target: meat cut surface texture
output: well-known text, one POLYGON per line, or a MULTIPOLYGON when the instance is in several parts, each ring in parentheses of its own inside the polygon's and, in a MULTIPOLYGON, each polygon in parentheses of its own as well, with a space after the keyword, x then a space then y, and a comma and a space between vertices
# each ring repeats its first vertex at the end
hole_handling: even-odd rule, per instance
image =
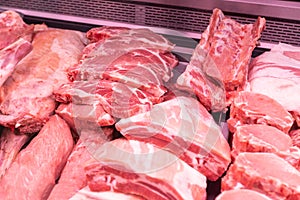
POLYGON ((33 48, 31 52, 23 59, 19 62, 11 76, 7 80, 4 85, 0 88, 0 108, 1 112, 0 119, 0 124, 8 127, 17 128, 22 133, 33 133, 39 131, 43 125, 49 118, 50 115, 54 112, 56 104, 52 96, 53 91, 58 88, 61 84, 68 82, 66 74, 66 70, 71 66, 78 62, 79 57, 84 46, 84 35, 80 32, 56 29, 50 29, 42 31, 36 33, 32 42, 33 48))
POLYGON ((273 99, 265 95, 257 93, 244 91, 243 92, 239 92, 238 96, 234 100, 230 108, 230 118, 227 120, 229 129, 231 132, 235 132, 236 128, 244 124, 263 124, 273 126, 284 132, 284 133, 288 133, 291 128, 293 124, 294 120, 290 113, 286 111, 284 107, 279 103, 273 99))
POLYGON ((231 160, 230 157, 230 147, 223 135, 219 126, 215 123, 213 118, 201 104, 195 99, 187 97, 179 97, 154 105, 150 111, 133 116, 129 118, 121 119, 116 125, 116 127, 126 138, 131 139, 148 142, 171 152, 180 158, 188 164, 205 175, 209 180, 217 180, 226 170, 231 160))
POLYGON ((293 145, 299 147, 300 149, 300 129, 296 129, 298 130, 294 130, 289 133, 289 134, 292 139, 293 145))
POLYGON ((264 18, 259 17, 254 24, 240 24, 234 20, 227 17, 218 9, 214 9, 209 25, 206 30, 202 33, 201 39, 192 56, 191 60, 184 73, 178 78, 177 82, 179 86, 195 93, 203 105, 209 109, 214 111, 218 111, 222 110, 231 103, 237 92, 243 90, 247 79, 248 67, 252 53, 261 35, 266 23, 264 18))
POLYGON ((300 190, 299 186, 300 180, 300 172, 283 159, 272 153, 240 153, 236 158, 235 162, 230 166, 225 176, 222 180, 222 191, 226 190, 237 189, 251 189, 262 193, 268 196, 272 199, 300 199, 300 190))
POLYGON ((280 103, 284 108, 292 114, 296 121, 299 127, 300 125, 300 103, 299 105, 300 93, 300 47, 296 47, 281 43, 272 48, 270 52, 266 52, 254 59, 251 64, 249 72, 249 80, 250 90, 254 92, 263 94, 268 96, 274 99, 280 103))
POLYGON ((230 190, 222 192, 216 199, 217 200, 240 200, 241 198, 244 200, 270 200, 272 199, 263 194, 255 191, 254 190, 242 189, 232 189, 234 190, 230 190))
POLYGON ((192 199, 206 199, 206 180, 205 176, 189 166, 172 154, 166 151, 157 148, 148 143, 141 142, 134 140, 116 139, 101 146, 94 156, 97 162, 92 162, 85 167, 89 187, 91 191, 112 191, 141 196, 145 199, 167 200, 174 199, 179 200, 192 199))
POLYGON ((24 199, 47 199, 47 198, 55 184, 56 179, 60 176, 60 173, 64 166, 73 148, 73 139, 69 128, 65 121, 56 115, 54 115, 49 120, 35 138, 31 141, 27 147, 20 152, 15 160, 0 181, 0 199, 18 199, 20 200, 24 199))

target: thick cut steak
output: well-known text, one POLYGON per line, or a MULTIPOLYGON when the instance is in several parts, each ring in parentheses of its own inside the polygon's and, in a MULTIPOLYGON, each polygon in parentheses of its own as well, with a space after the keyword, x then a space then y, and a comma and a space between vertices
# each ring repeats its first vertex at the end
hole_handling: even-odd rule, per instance
POLYGON ((205 176, 189 166, 172 154, 166 151, 157 148, 148 143, 141 142, 133 140, 117 139, 110 142, 106 143, 98 150, 94 156, 99 161, 88 164, 85 168, 89 187, 91 191, 113 191, 141 196, 145 199, 167 200, 206 199, 206 180, 205 176))
POLYGON ((7 199, 11 200, 16 199, 22 200, 23 199, 47 199, 47 198, 55 184, 56 179, 58 178, 73 148, 73 139, 69 128, 66 122, 56 115, 53 115, 44 126, 37 136, 30 142, 28 146, 19 153, 16 159, 0 181, 0 199, 7 199))
POLYGON ((290 113, 287 112, 284 107, 275 100, 265 95, 257 93, 244 91, 239 93, 237 97, 234 100, 230 108, 230 117, 227 122, 228 122, 228 127, 231 132, 235 132, 236 128, 244 124, 263 124, 273 126, 286 133, 288 133, 291 128, 293 124, 294 120, 290 113))
POLYGON ((93 159, 93 153, 104 143, 111 139, 112 134, 113 130, 112 128, 105 128, 97 130, 87 130, 81 131, 80 137, 70 156, 69 157, 67 162, 60 176, 60 179, 51 192, 48 200, 70 199, 74 195, 87 185, 86 176, 84 170, 85 163, 93 159))
POLYGON ((36 33, 32 43, 33 47, 32 51, 24 58, 19 62, 11 76, 0 89, 0 108, 1 112, 0 119, 0 124, 8 127, 17 128, 22 133, 31 133, 39 131, 43 125, 49 118, 50 115, 54 112, 56 104, 52 96, 53 91, 58 88, 61 84, 68 82, 66 74, 66 70, 77 62, 84 46, 83 40, 84 36, 82 33, 74 31, 55 29, 50 29, 36 33))
POLYGON ((185 71, 178 79, 177 83, 180 86, 195 93, 203 104, 209 109, 216 111, 222 110, 230 104, 237 92, 243 90, 247 79, 248 67, 253 49, 254 49, 260 36, 265 26, 265 19, 260 17, 256 21, 254 24, 240 24, 234 20, 227 17, 218 9, 214 9, 209 25, 203 33, 200 41, 194 52, 190 62, 185 71))
POLYGON ((288 135, 272 126, 262 125, 256 124, 258 125, 247 125, 239 126, 233 136, 232 145, 232 151, 231 156, 235 157, 242 152, 270 152, 276 154, 287 161, 296 168, 300 170, 300 149, 292 146, 292 139, 288 135))
POLYGON ((27 135, 16 135, 12 130, 8 128, 4 128, 2 132, 0 134, 0 179, 5 173, 8 168, 9 168, 24 144, 29 140, 29 136, 27 135))
POLYGON ((202 173, 210 180, 217 180, 226 170, 231 160, 230 157, 230 147, 223 135, 220 128, 215 122, 213 118, 201 104, 195 99, 187 97, 179 97, 154 105, 152 109, 148 112, 142 113, 126 119, 122 119, 116 124, 116 128, 127 138, 148 142, 171 152, 180 158, 188 164, 202 173))
POLYGON ((249 76, 250 90, 254 92, 260 93, 268 96, 274 99, 280 103, 287 110, 291 113, 296 120, 299 127, 300 125, 300 103, 299 105, 300 93, 300 47, 296 47, 281 43, 272 48, 270 52, 266 52, 254 59, 251 64, 249 72, 249 76))
POLYGON ((272 199, 261 193, 257 192, 253 190, 245 189, 232 189, 234 190, 230 190, 222 192, 216 199, 217 200, 240 200, 241 198, 244 200, 272 200, 272 199))
POLYGON ((222 180, 222 191, 227 190, 243 188, 247 189, 251 189, 265 194, 272 199, 300 199, 300 190, 299 186, 300 182, 300 172, 283 159, 272 153, 240 153, 237 157, 234 163, 230 167, 226 175, 222 180))

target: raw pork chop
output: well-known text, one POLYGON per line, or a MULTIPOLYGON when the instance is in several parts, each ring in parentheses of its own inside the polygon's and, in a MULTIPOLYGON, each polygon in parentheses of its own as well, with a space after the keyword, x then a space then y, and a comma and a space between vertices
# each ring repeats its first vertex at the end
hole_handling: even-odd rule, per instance
POLYGON ((111 139, 112 134, 113 130, 112 128, 102 128, 104 129, 92 130, 87 130, 81 131, 80 138, 68 159, 67 163, 62 172, 59 180, 51 192, 48 200, 70 199, 74 195, 80 190, 86 186, 87 186, 86 176, 84 170, 85 163, 93 158, 93 154, 102 144, 111 139))
POLYGON ((32 43, 33 49, 27 56, 18 63, 15 70, 11 76, 0 89, 0 109, 2 114, 0 116, 0 124, 9 127, 16 128, 22 133, 31 133, 39 131, 43 125, 54 111, 56 105, 55 101, 52 97, 53 90, 57 89, 61 84, 68 82, 68 81, 65 71, 71 66, 75 64, 78 60, 84 45, 83 41, 84 37, 82 33, 74 31, 55 29, 47 30, 36 33, 32 43))
POLYGON ((8 46, 16 41, 20 38, 23 38, 29 41, 31 40, 31 34, 33 33, 34 27, 33 25, 27 25, 23 20, 19 14, 13 11, 5 11, 1 13, 0 14, 0 50, 8 46))
POLYGON ((25 135, 16 135, 12 130, 8 128, 4 128, 2 132, 0 134, 0 180, 3 175, 4 175, 6 170, 11 166, 11 164, 15 159, 20 150, 25 143, 29 140, 29 136, 25 135))
POLYGON ((230 190, 222 192, 216 199, 217 200, 241 200, 239 199, 248 200, 270 200, 272 199, 268 197, 261 193, 257 192, 253 190, 243 189, 233 189, 235 190, 230 190))
POLYGON ((116 128, 127 138, 148 142, 171 152, 180 158, 188 164, 202 173, 210 180, 217 180, 226 170, 231 160, 230 157, 230 147, 223 135, 219 126, 215 123, 213 118, 201 104, 196 99, 185 97, 179 97, 162 103, 154 105, 151 111, 136 115, 130 118, 122 119, 116 124, 116 128))
POLYGON ((262 125, 256 124, 258 125, 247 125, 239 126, 233 136, 232 145, 232 151, 231 156, 235 157, 242 152, 269 152, 274 153, 281 157, 287 161, 296 168, 300 170, 300 149, 292 146, 292 140, 288 135, 272 126, 262 125))
POLYGON ((55 180, 59 177, 61 170, 62 170, 73 147, 73 139, 69 128, 65 121, 56 115, 53 115, 34 139, 30 142, 28 146, 19 153, 16 159, 0 181, 0 199, 16 199, 20 200, 25 199, 47 199, 47 198, 55 184, 55 180))
POLYGON ((243 188, 247 189, 251 189, 265 194, 273 199, 300 199, 300 172, 293 167, 287 162, 273 153, 240 153, 237 157, 233 165, 231 165, 226 175, 222 180, 222 191, 227 190, 243 188))
POLYGON ((300 125, 300 102, 299 104, 300 95, 300 47, 296 47, 281 43, 273 47, 270 52, 266 52, 254 59, 250 66, 249 75, 249 79, 250 87, 251 91, 267 95, 282 104, 284 108, 290 112, 296 120, 299 127, 300 125))
POLYGON ((189 64, 185 72, 178 78, 177 82, 180 87, 193 92, 198 96, 201 102, 205 107, 214 111, 220 111, 230 104, 237 92, 243 89, 247 78, 248 67, 253 49, 254 49, 260 36, 265 26, 265 19, 260 17, 257 20, 254 24, 240 24, 234 20, 224 16, 224 15, 220 9, 214 9, 209 25, 202 35, 200 42, 196 48, 189 64))
POLYGON ((257 93, 244 91, 245 92, 240 92, 233 102, 230 108, 230 117, 227 122, 228 122, 228 127, 231 132, 235 132, 236 128, 244 124, 264 124, 268 125, 273 126, 286 133, 288 133, 292 126, 294 121, 293 117, 285 110, 283 106, 273 99, 265 95, 257 93))
POLYGON ((146 143, 133 140, 117 139, 111 142, 105 143, 94 155, 98 162, 93 162, 85 167, 89 187, 91 191, 112 191, 137 195, 141 196, 146 199, 165 200, 175 199, 180 200, 206 199, 206 177, 192 168, 172 154, 163 150, 146 143))

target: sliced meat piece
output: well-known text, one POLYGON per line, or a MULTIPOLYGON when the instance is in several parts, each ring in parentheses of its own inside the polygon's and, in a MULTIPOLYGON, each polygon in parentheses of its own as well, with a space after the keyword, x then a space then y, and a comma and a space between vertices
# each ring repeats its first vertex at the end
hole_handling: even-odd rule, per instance
POLYGON ((224 16, 221 10, 215 8, 210 19, 210 23, 206 30, 203 33, 200 41, 194 52, 190 62, 185 72, 179 77, 177 82, 179 86, 187 90, 193 91, 199 98, 202 103, 209 109, 214 111, 218 111, 222 110, 231 103, 237 92, 243 90, 247 77, 248 67, 253 49, 254 49, 260 36, 265 26, 265 19, 260 17, 256 21, 254 24, 240 24, 234 20, 224 16))
POLYGON ((23 59, 18 64, 15 70, 11 76, 0 89, 0 108, 1 112, 0 119, 0 124, 8 127, 17 128, 20 133, 31 133, 38 132, 49 117, 54 112, 56 104, 52 96, 53 91, 57 89, 62 84, 68 82, 65 70, 76 63, 77 63, 84 45, 83 41, 84 35, 80 32, 56 29, 50 29, 36 33, 32 43, 33 47, 32 51, 23 59))
POLYGON ((296 146, 300 148, 300 129, 296 130, 294 130, 289 133, 290 137, 292 138, 292 142, 294 146, 296 146))
POLYGON ((142 113, 126 119, 122 119, 116 124, 116 128, 127 138, 148 142, 171 152, 183 160, 188 164, 202 173, 210 180, 217 180, 226 170, 231 160, 230 157, 230 147, 223 135, 219 126, 215 123, 213 118, 201 104, 197 100, 186 97, 178 97, 171 100, 158 104, 154 105, 152 109, 148 112, 142 113))
POLYGON ((263 194, 255 191, 254 190, 242 189, 232 189, 234 190, 230 190, 222 192, 216 199, 217 200, 240 200, 241 198, 244 200, 270 200, 272 199, 263 194))
POLYGON ((249 72, 249 80, 250 90, 254 92, 263 94, 268 96, 274 99, 280 103, 285 109, 291 113, 296 120, 299 127, 300 125, 300 106, 299 102, 300 96, 300 47, 296 47, 281 43, 272 48, 270 52, 266 52, 254 59, 251 64, 249 72))
POLYGON ((288 133, 292 126, 294 121, 293 117, 284 109, 284 107, 275 100, 265 95, 257 93, 244 91, 245 92, 240 92, 233 102, 230 108, 230 117, 227 122, 228 122, 228 126, 230 131, 235 133, 236 128, 244 124, 264 124, 276 127, 277 128, 285 133, 288 133))
POLYGON ((59 177, 60 173, 64 166, 73 148, 73 139, 69 128, 65 121, 58 116, 53 115, 34 139, 30 142, 28 146, 19 153, 16 159, 0 181, 0 198, 3 199, 48 199, 47 198, 55 184, 55 180, 59 177))
POLYGON ((121 32, 126 32, 130 31, 130 29, 125 27, 114 27, 104 26, 102 27, 98 27, 90 29, 86 34, 87 37, 91 43, 100 42, 100 41, 102 42, 106 39, 110 38, 114 36, 118 36, 121 32))
POLYGON ((232 151, 231 156, 235 157, 242 152, 269 152, 274 153, 281 157, 287 161, 296 168, 300 170, 300 149, 292 146, 292 140, 288 135, 274 127, 269 126, 265 125, 242 125, 244 126, 239 126, 233 136, 232 145, 232 151))
POLYGON ((222 191, 227 190, 243 188, 247 189, 251 189, 265 194, 272 199, 300 199, 300 190, 299 186, 300 182, 300 172, 283 159, 272 153, 240 153, 236 158, 235 162, 230 167, 226 175, 222 180, 222 191))
POLYGON ((90 199, 97 200, 118 200, 116 199, 123 200, 144 200, 144 198, 140 197, 141 196, 127 194, 109 191, 99 192, 93 192, 88 188, 90 187, 84 187, 84 188, 78 191, 75 195, 70 198, 70 200, 92 200, 90 199))
POLYGON ((141 196, 146 199, 167 200, 174 199, 178 200, 193 199, 206 199, 206 177, 192 168, 172 154, 163 150, 146 143, 133 140, 117 139, 110 142, 106 143, 98 150, 94 156, 98 162, 92 162, 85 167, 89 187, 91 191, 112 191, 141 196))
POLYGON ((11 165, 15 159, 17 155, 25 143, 29 140, 29 136, 25 135, 16 135, 11 129, 5 128, 4 128, 2 132, 0 134, 0 180, 3 175, 4 175, 6 171, 11 165))
POLYGON ((21 38, 20 39, 4 48, 0 51, 0 88, 7 79, 13 72, 18 62, 30 52, 32 48, 31 43, 21 38))
POLYGON ((31 36, 34 30, 34 25, 27 25, 19 14, 13 11, 8 10, 1 13, 0 14, 0 50, 8 46, 16 41, 20 38, 24 38, 26 40, 31 41, 31 36))
POLYGON ((87 161, 94 159, 93 154, 102 144, 111 139, 112 134, 113 130, 112 128, 102 128, 104 129, 89 130, 85 130, 81 131, 80 138, 77 143, 68 159, 68 160, 60 176, 60 179, 51 192, 47 200, 69 199, 87 185, 86 176, 84 171, 84 167, 87 161))

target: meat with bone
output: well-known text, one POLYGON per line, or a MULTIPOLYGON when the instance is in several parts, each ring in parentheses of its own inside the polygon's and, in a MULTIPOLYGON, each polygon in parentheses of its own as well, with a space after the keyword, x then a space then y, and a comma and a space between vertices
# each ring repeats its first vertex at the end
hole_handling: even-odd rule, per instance
POLYGON ((17 128, 20 133, 31 133, 39 131, 43 125, 54 111, 56 105, 55 101, 52 97, 53 90, 57 89, 61 84, 68 82, 65 72, 69 67, 75 64, 78 60, 84 45, 83 41, 84 37, 82 33, 74 31, 55 29, 50 29, 36 33, 32 43, 33 47, 32 51, 23 59, 18 64, 15 70, 11 76, 0 89, 0 108, 1 112, 0 119, 0 124, 7 127, 17 128))
POLYGON ((296 120, 297 123, 300 127, 300 106, 299 102, 300 96, 300 47, 296 47, 281 43, 272 48, 270 52, 266 52, 254 59, 251 64, 249 72, 249 80, 250 90, 254 92, 263 94, 268 96, 274 99, 280 103, 285 109, 291 113, 296 120))
POLYGON ((150 111, 136 115, 126 119, 122 119, 116 124, 116 128, 127 138, 148 142, 171 152, 180 158, 188 164, 202 173, 210 180, 217 180, 226 170, 231 160, 230 157, 230 147, 223 135, 219 126, 215 123, 213 118, 201 104, 197 100, 186 97, 177 97, 159 104, 154 105, 150 111))
POLYGON ((240 153, 237 157, 234 163, 230 167, 226 175, 222 180, 222 190, 241 189, 251 189, 263 193, 268 196, 272 199, 300 199, 300 190, 299 186, 300 180, 300 172, 293 167, 287 162, 283 159, 272 153, 240 153))
POLYGON ((203 105, 214 111, 220 111, 230 104, 237 92, 243 90, 247 77, 248 67, 253 49, 254 49, 260 36, 265 26, 265 19, 260 17, 256 21, 254 24, 240 24, 234 20, 227 17, 218 9, 214 9, 209 25, 202 35, 200 42, 196 48, 189 64, 185 72, 179 77, 177 82, 179 86, 195 93, 203 105))
POLYGON ((254 190, 242 189, 232 189, 234 190, 230 190, 222 192, 216 199, 217 200, 240 200, 241 198, 244 200, 270 200, 272 199, 263 194, 255 191, 254 190))
POLYGON ((273 99, 265 95, 257 93, 244 91, 240 92, 233 102, 230 109, 230 117, 227 122, 228 122, 228 127, 231 132, 235 132, 236 128, 244 124, 264 124, 276 127, 277 128, 285 133, 288 133, 292 126, 294 121, 293 117, 287 112, 283 106, 273 99))
POLYGON ((91 191, 112 191, 142 196, 145 199, 168 200, 174 199, 178 200, 189 199, 206 199, 206 177, 192 168, 172 154, 166 151, 157 148, 148 143, 141 142, 133 140, 117 139, 103 145, 95 152, 94 157, 99 162, 92 162, 85 167, 89 187, 91 191))
POLYGON ((85 176, 84 167, 87 161, 94 159, 93 155, 96 150, 104 143, 110 140, 112 136, 113 129, 105 127, 106 128, 99 128, 95 130, 82 130, 80 133, 80 137, 70 156, 69 157, 67 162, 60 176, 60 179, 51 192, 47 200, 69 199, 87 185, 86 174, 85 176))
POLYGON ((31 141, 27 147, 20 152, 15 160, 0 181, 0 198, 3 199, 47 199, 47 198, 55 184, 55 182, 64 166, 73 148, 73 139, 69 128, 65 121, 56 115, 53 115, 35 138, 31 141))
POLYGON ((31 41, 31 36, 34 30, 34 26, 32 25, 27 25, 19 14, 13 11, 5 11, 1 13, 0 14, 0 50, 8 46, 16 41, 21 38, 25 39, 26 40, 31 41))
POLYGON ((0 88, 7 79, 13 72, 18 62, 30 52, 32 48, 31 43, 21 38, 20 39, 4 48, 0 50, 0 88))
POLYGON ((247 125, 239 126, 233 136, 232 145, 232 151, 231 155, 235 158, 239 153, 244 152, 269 152, 277 154, 280 157, 284 159, 296 168, 300 170, 300 149, 292 146, 292 140, 288 135, 274 127, 269 126, 265 125, 261 125, 247 125))
POLYGON ((28 135, 19 135, 15 134, 12 130, 8 128, 4 128, 2 132, 0 134, 0 180, 3 175, 4 175, 6 171, 11 165, 15 159, 21 149, 26 142, 30 139, 28 135))

